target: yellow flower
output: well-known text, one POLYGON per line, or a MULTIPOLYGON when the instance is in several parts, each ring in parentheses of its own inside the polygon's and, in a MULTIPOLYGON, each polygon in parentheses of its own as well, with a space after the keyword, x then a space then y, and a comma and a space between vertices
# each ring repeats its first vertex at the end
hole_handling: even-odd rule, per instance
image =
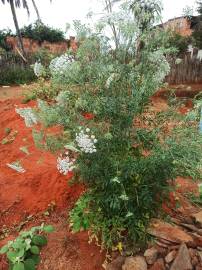
POLYGON ((117 250, 120 252, 122 252, 123 248, 122 243, 120 241, 117 246, 117 250))

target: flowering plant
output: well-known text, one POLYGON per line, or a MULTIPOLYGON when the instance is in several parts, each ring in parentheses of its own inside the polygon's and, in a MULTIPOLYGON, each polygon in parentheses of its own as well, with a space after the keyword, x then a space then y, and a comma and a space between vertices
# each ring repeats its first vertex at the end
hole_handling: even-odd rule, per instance
POLYGON ((57 98, 57 102, 45 108, 43 116, 47 119, 52 113, 53 122, 61 123, 64 127, 64 136, 70 141, 64 145, 69 154, 65 159, 58 158, 58 168, 63 174, 73 169, 75 181, 84 182, 87 191, 78 201, 70 214, 70 219, 73 230, 88 229, 101 240, 106 247, 111 248, 120 244, 124 247, 138 243, 143 243, 147 236, 146 229, 150 218, 154 217, 169 189, 167 180, 175 178, 179 171, 185 175, 190 175, 192 167, 196 168, 196 164, 200 161, 199 155, 195 155, 196 147, 196 139, 187 149, 187 139, 185 144, 177 137, 163 136, 164 142, 159 134, 161 128, 149 128, 136 124, 134 119, 141 119, 151 97, 162 84, 165 77, 169 71, 169 66, 166 60, 166 56, 170 51, 159 38, 159 31, 153 28, 151 23, 156 17, 156 6, 149 8, 140 7, 142 12, 143 16, 151 15, 147 21, 147 27, 143 27, 145 20, 138 17, 131 5, 131 1, 126 0, 119 10, 112 13, 110 8, 107 15, 103 17, 95 28, 95 32, 77 23, 77 31, 82 34, 82 39, 78 40, 80 45, 74 57, 75 61, 69 60, 62 61, 53 72, 54 81, 63 85, 71 94, 63 95, 57 98), (112 29, 112 35, 107 36, 106 31, 112 29), (85 112, 94 116, 91 118, 85 117, 85 112), (137 19, 140 26, 135 27, 137 19), (77 72, 72 74, 72 68, 77 72), (69 156, 74 156, 74 162, 69 156), (156 195, 161 194, 160 198, 156 195))

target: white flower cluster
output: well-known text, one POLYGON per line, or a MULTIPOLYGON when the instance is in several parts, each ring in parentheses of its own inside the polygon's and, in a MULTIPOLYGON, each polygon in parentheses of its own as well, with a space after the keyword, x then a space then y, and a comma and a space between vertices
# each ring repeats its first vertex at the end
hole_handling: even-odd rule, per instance
POLYGON ((66 152, 66 156, 64 157, 62 157, 62 155, 58 157, 57 162, 57 168, 61 174, 66 175, 67 175, 69 171, 70 173, 75 167, 75 161, 76 161, 75 159, 71 159, 68 155, 70 153, 66 152))
POLYGON ((35 123, 36 125, 38 121, 36 116, 34 112, 33 113, 33 109, 29 107, 25 108, 17 108, 15 109, 16 113, 18 113, 23 119, 24 117, 25 123, 25 125, 28 127, 32 127, 35 123))
POLYGON ((44 72, 44 68, 42 64, 40 62, 36 62, 34 65, 34 72, 37 77, 38 77, 42 76, 44 72))
POLYGON ((62 55, 53 59, 50 64, 49 67, 52 75, 55 75, 60 74, 62 75, 68 68, 69 70, 69 68, 73 62, 75 62, 76 61, 72 58, 74 57, 72 57, 67 54, 63 54, 65 55, 62 55))
POLYGON ((85 131, 81 129, 81 131, 77 134, 76 132, 76 140, 77 144, 81 150, 82 151, 86 153, 92 153, 96 152, 96 148, 95 145, 97 142, 97 140, 94 135, 90 133, 90 129, 88 128, 86 128, 85 131))
POLYGON ((149 59, 155 66, 155 72, 153 78, 154 82, 158 83, 156 84, 162 83, 166 76, 169 74, 170 70, 170 66, 164 55, 162 51, 158 50, 157 51, 150 53, 149 59))

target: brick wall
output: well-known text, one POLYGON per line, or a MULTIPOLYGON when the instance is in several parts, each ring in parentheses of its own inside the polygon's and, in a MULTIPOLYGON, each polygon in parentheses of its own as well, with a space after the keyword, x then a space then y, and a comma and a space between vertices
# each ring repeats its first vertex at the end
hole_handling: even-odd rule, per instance
MULTIPOLYGON (((27 53, 33 53, 38 51, 43 48, 48 50, 52 53, 58 54, 63 53, 67 51, 67 49, 71 48, 75 51, 77 48, 77 42, 76 42, 74 37, 70 37, 70 39, 62 42, 52 43, 45 41, 41 43, 38 42, 34 40, 26 38, 23 38, 23 42, 24 48, 27 53)), ((14 52, 18 46, 17 47, 18 42, 17 37, 7 37, 7 41, 8 45, 10 45, 14 52)))
POLYGON ((191 21, 184 17, 178 17, 180 18, 175 18, 170 20, 163 24, 163 25, 165 29, 169 29, 178 33, 183 36, 190 36, 192 34, 193 30, 191 28, 191 21))

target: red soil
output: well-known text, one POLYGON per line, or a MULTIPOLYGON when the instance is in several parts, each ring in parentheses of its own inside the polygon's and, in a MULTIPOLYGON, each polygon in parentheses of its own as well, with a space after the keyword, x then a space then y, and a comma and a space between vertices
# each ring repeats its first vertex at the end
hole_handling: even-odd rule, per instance
MULTIPOLYGON (((81 233, 74 235, 68 231, 67 212, 73 205, 83 191, 83 187, 79 185, 70 186, 68 183, 72 175, 64 176, 59 173, 56 167, 56 156, 50 153, 36 148, 32 136, 32 128, 27 128, 23 120, 15 111, 15 104, 19 107, 31 107, 36 106, 34 102, 24 105, 20 103, 20 99, 13 99, 11 100, 0 101, 0 144, 4 138, 12 139, 8 143, 0 145, 0 229, 0 240, 3 235, 5 228, 12 230, 5 239, 0 241, 0 247, 4 245, 9 239, 13 239, 16 235, 15 227, 24 222, 29 215, 33 215, 33 219, 26 225, 25 223, 25 228, 41 224, 43 222, 54 225, 56 232, 49 236, 47 247, 42 250, 42 261, 38 270, 71 270, 101 270, 105 255, 100 253, 100 248, 94 244, 88 244, 88 233, 81 233), (16 172, 5 164, 18 161, 27 172, 23 173, 16 172), (50 212, 50 216, 47 217, 43 215, 44 211, 50 209, 50 205, 55 206, 55 212, 50 212), (20 150, 21 147, 26 147, 30 154, 27 154, 20 150), (6 135, 6 128, 12 129, 10 135, 6 135)), ((0 270, 7 270, 8 268, 5 256, 0 256, 0 270)), ((61 134, 61 127, 55 127, 47 130, 47 133, 61 134)))
MULTIPOLYGON (((0 133, 0 141, 6 137, 5 131, 6 127, 18 132, 14 141, 8 144, 1 145, 0 158, 0 185, 1 189, 0 198, 0 211, 3 215, 0 220, 0 225, 6 224, 9 225, 20 221, 26 215, 34 214, 46 210, 49 204, 54 203, 59 208, 64 208, 71 202, 76 200, 82 192, 82 187, 75 185, 71 187, 67 184, 70 176, 64 176, 60 174, 56 168, 56 157, 50 153, 36 148, 32 136, 32 129, 25 126, 24 121, 15 111, 15 105, 19 105, 19 107, 23 107, 19 100, 10 100, 0 103, 0 116, 1 114, 0 123, 1 128, 0 133), (8 167, 6 164, 11 162, 20 161, 21 166, 27 171, 24 173, 19 173, 8 167), (21 147, 26 147, 30 154, 28 155, 20 150, 21 147)), ((34 105, 34 103, 24 105, 25 107, 34 105)))

